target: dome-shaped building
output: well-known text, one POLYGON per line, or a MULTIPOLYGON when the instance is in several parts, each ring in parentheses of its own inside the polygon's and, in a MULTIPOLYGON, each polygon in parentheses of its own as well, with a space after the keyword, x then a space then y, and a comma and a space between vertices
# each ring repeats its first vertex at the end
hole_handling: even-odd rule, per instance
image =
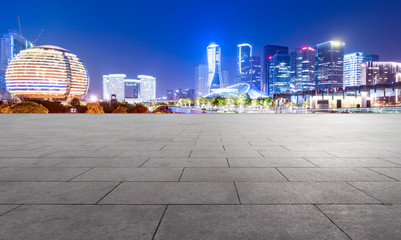
POLYGON ((89 85, 89 77, 86 68, 78 57, 67 50, 56 46, 37 46, 20 52, 10 63, 6 71, 6 82, 7 90, 16 97, 23 98, 67 99, 76 98, 82 99, 87 92, 89 85))

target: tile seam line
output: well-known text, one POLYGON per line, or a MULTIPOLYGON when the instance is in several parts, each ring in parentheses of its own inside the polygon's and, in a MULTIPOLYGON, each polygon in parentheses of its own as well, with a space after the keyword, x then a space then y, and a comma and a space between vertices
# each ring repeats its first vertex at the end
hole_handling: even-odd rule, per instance
POLYGON ((385 204, 385 203, 375 197, 370 194, 368 194, 368 193, 364 191, 352 184, 352 182, 344 182, 347 184, 362 192, 363 193, 379 202, 379 203, 384 204, 385 204))
MULTIPOLYGON (((22 205, 23 207, 23 204, 19 204, 21 205, 18 205, 10 210, 5 212, 6 213, 0 214, 0 218, 9 213, 21 207, 22 205)), ((7 205, 9 204, 5 204, 3 205, 7 205)))
POLYGON ((233 181, 233 182, 237 196, 239 204, 242 205, 242 202, 241 202, 238 190, 237 186, 235 181, 233 181))
POLYGON ((349 239, 352 240, 352 238, 342 229, 330 218, 315 204, 312 205, 320 212, 338 229, 349 239))
POLYGON ((74 179, 75 179, 84 174, 93 169, 95 169, 95 167, 92 167, 90 168, 85 171, 81 173, 76 176, 75 176, 72 178, 66 181, 66 182, 70 182, 74 179))
POLYGON ((365 168, 367 169, 374 172, 389 178, 398 182, 399 182, 401 181, 397 179, 382 173, 375 170, 369 167, 365 168))
POLYGON ((274 168, 289 182, 292 182, 276 167, 274 168))
POLYGON ((93 205, 99 205, 100 202, 105 198, 119 186, 124 182, 120 181, 117 185, 116 183, 116 186, 115 186, 102 197, 93 205))
POLYGON ((161 217, 152 236, 151 240, 154 240, 161 224, 163 220, 166 213, 167 209, 169 205, 168 203, 165 207, 161 217))

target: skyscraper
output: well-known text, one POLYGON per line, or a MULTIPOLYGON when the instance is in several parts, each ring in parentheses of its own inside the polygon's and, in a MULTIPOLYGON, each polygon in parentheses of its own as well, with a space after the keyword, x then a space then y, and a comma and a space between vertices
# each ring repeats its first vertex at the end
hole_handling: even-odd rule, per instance
POLYGON ((195 67, 195 92, 196 97, 201 97, 209 93, 208 82, 208 66, 205 64, 200 64, 195 67))
POLYGON ((343 71, 344 49, 345 43, 337 41, 329 41, 317 45, 316 69, 317 73, 317 82, 318 88, 324 89, 329 88, 343 88, 343 71))
POLYGON ((252 56, 251 59, 251 67, 250 71, 251 79, 250 85, 255 87, 259 90, 263 89, 262 88, 261 75, 262 66, 261 65, 261 58, 258 56, 252 56))
POLYGON ((250 74, 251 68, 252 48, 252 47, 249 43, 245 43, 237 45, 237 72, 236 83, 249 83, 252 81, 251 72, 250 74))
POLYGON ((279 46, 273 45, 265 45, 263 49, 262 71, 262 84, 261 82, 262 89, 261 89, 264 93, 268 93, 269 91, 269 85, 271 85, 272 81, 272 79, 270 79, 270 69, 271 61, 273 60, 273 56, 278 53, 279 54, 288 54, 289 52, 288 47, 279 46))
POLYGON ((269 85, 269 91, 268 95, 271 96, 274 94, 289 93, 290 93, 290 79, 291 81, 290 74, 290 54, 276 54, 272 57, 272 61, 270 63, 270 68, 269 66, 270 74, 269 79, 271 79, 271 83, 269 85))
POLYGON ((362 63, 364 59, 364 54, 361 52, 356 52, 354 53, 346 54, 344 55, 343 80, 343 84, 345 87, 350 86, 356 86, 360 85, 361 81, 361 75, 362 63))
POLYGON ((222 71, 222 88, 228 87, 230 85, 229 76, 229 71, 222 71))
POLYGON ((361 85, 365 85, 370 86, 378 84, 389 84, 387 85, 393 84, 397 82, 401 82, 401 63, 393 62, 365 62, 362 64, 361 85))
POLYGON ((139 96, 141 100, 145 102, 155 100, 156 98, 156 78, 151 76, 143 75, 139 75, 138 78, 140 82, 140 92, 139 96))
POLYGON ((126 75, 124 74, 111 74, 109 75, 104 75, 103 78, 103 100, 106 101, 110 101, 112 95, 116 95, 117 102, 118 101, 124 101, 125 97, 125 83, 126 75))
POLYGON ((217 89, 221 88, 222 77, 221 66, 221 49, 219 45, 215 44, 210 44, 207 48, 208 68, 208 93, 210 93, 213 89, 217 89))
POLYGON ((316 53, 315 49, 311 47, 306 46, 301 48, 298 48, 291 52, 291 82, 294 92, 305 91, 314 89, 316 84, 315 69, 316 53))
POLYGON ((5 33, 1 39, 0 48, 0 91, 6 91, 5 76, 5 72, 8 66, 11 61, 20 51, 33 47, 33 43, 29 41, 21 35, 15 31, 11 30, 6 34, 5 33))

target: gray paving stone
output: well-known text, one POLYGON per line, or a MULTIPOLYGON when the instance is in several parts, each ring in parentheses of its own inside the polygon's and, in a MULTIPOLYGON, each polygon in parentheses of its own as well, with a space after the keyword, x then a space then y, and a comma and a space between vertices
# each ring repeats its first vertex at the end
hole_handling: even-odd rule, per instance
POLYGON ((237 240, 250 239, 256 240, 263 239, 299 239, 320 240, 349 239, 313 206, 247 206, 242 205, 232 206, 184 206, 168 206, 167 210, 154 239, 162 240, 191 239, 191 240, 216 239, 224 239, 237 240))
POLYGON ((279 168, 279 171, 291 181, 326 181, 330 182, 339 181, 364 181, 368 182, 379 181, 396 181, 390 178, 366 168, 279 168))
POLYGON ((401 233, 401 205, 396 205, 392 206, 386 205, 360 205, 334 206, 325 205, 321 206, 318 206, 321 210, 354 240, 376 240, 380 239, 387 240, 395 240, 400 239, 401 233))
POLYGON ((180 181, 205 182, 214 182, 237 181, 288 181, 274 168, 185 168, 180 181))
POLYGON ((309 161, 319 166, 320 167, 341 167, 339 168, 348 167, 401 167, 396 164, 392 163, 388 161, 377 158, 305 158, 309 161))
POLYGON ((238 182, 236 184, 239 196, 242 204, 316 204, 323 203, 330 204, 353 203, 381 203, 346 183, 311 182, 238 182))
POLYGON ((239 204, 239 203, 235 188, 233 183, 223 182, 212 183, 208 182, 138 182, 125 182, 120 185, 111 193, 107 197, 101 201, 101 204, 239 204))
POLYGON ((84 150, 77 151, 73 150, 69 150, 67 151, 58 151, 54 153, 45 155, 45 157, 63 157, 61 158, 67 157, 72 158, 70 157, 81 158, 88 158, 90 157, 95 158, 108 157, 110 158, 115 157, 123 152, 123 151, 103 151, 98 150, 94 151, 95 150, 90 151, 88 150, 82 151, 84 150))
POLYGON ((10 211, 11 211, 19 206, 20 205, 0 205, 0 216, 9 212, 10 211))
POLYGON ((279 157, 335 157, 334 155, 327 152, 321 151, 270 151, 260 150, 262 151, 258 151, 266 158, 279 157))
POLYGON ((401 166, 401 157, 399 158, 393 158, 383 157, 380 159, 383 159, 389 161, 390 161, 397 164, 401 166))
POLYGON ((161 150, 163 151, 180 150, 186 150, 190 151, 195 150, 204 150, 215 151, 219 151, 219 150, 223 151, 224 149, 222 145, 198 145, 196 146, 166 146, 161 150))
POLYGON ((368 182, 370 183, 362 182, 352 182, 349 184, 351 184, 366 193, 374 197, 384 203, 399 204, 401 204, 401 182, 368 182))
POLYGON ((41 205, 43 206, 22 206, 0 218, 0 235, 2 239, 12 240, 23 239, 39 240, 48 239, 59 240, 82 239, 92 240, 127 239, 151 239, 165 208, 164 206, 108 206, 104 205, 90 206, 79 205, 55 206, 41 205))
POLYGON ((94 168, 87 172, 72 180, 75 181, 178 181, 180 176, 182 172, 182 168, 126 168, 94 168))
POLYGON ((73 159, 65 161, 62 163, 55 166, 58 167, 109 167, 113 168, 129 167, 127 168, 137 167, 141 166, 144 162, 148 160, 150 158, 73 158, 73 159))
POLYGON ((259 152, 255 150, 239 151, 208 151, 202 150, 204 151, 197 150, 193 150, 195 151, 192 151, 190 156, 191 158, 202 157, 248 157, 263 158, 263 157, 259 152))
POLYGON ((385 175, 396 179, 401 181, 401 168, 372 168, 372 170, 376 171, 385 175))
POLYGON ((48 155, 51 153, 55 152, 56 151, 42 150, 23 151, 11 151, 5 150, 7 151, 0 151, 0 158, 29 158, 40 157, 48 155))
POLYGON ((367 151, 358 151, 352 150, 354 151, 327 151, 330 153, 338 157, 401 157, 401 154, 392 152, 390 151, 377 151, 373 150, 367 151))
POLYGON ((302 158, 228 158, 229 163, 231 168, 232 167, 245 167, 243 168, 256 167, 268 168, 275 167, 316 167, 316 166, 302 158))
POLYGON ((33 181, 31 182, 38 181, 67 181, 81 174, 90 168, 0 168, 0 181, 33 181))
POLYGON ((68 160, 68 158, 41 158, 35 157, 37 158, 0 158, 0 168, 27 167, 50 167, 59 164, 68 160))
POLYGON ((118 155, 117 157, 121 158, 125 158, 130 157, 134 158, 153 157, 164 157, 168 158, 175 157, 189 157, 191 151, 187 150, 166 151, 141 151, 137 150, 139 151, 125 151, 125 152, 118 155))
POLYGON ((167 168, 172 167, 178 168, 189 167, 228 167, 227 159, 225 158, 151 158, 150 160, 145 163, 142 167, 163 167, 167 168))
POLYGON ((98 201, 117 185, 117 183, 97 182, 22 182, 11 182, 0 185, 0 204, 94 204, 98 201))

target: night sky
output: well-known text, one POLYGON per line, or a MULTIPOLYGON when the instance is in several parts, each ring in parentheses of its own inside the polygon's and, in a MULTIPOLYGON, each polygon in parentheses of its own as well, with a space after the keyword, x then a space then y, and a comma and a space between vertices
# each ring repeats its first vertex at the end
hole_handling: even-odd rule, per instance
POLYGON ((82 59, 87 67, 91 77, 90 92, 101 96, 102 74, 125 73, 130 78, 136 78, 138 74, 152 75, 157 78, 157 97, 165 96, 165 89, 194 88, 194 66, 200 63, 206 63, 206 46, 214 41, 222 47, 222 69, 230 71, 230 82, 235 80, 236 54, 236 47, 238 43, 248 42, 254 46, 255 55, 261 55, 263 45, 272 44, 287 46, 291 48, 312 45, 330 40, 341 40, 346 42, 346 53, 357 51, 379 54, 382 60, 401 61, 401 0, 337 0, 333 1, 319 0, 259 0, 247 0, 205 1, 189 0, 183 1, 139 0, 125 1, 117 0, 109 1, 95 0, 60 0, 44 1, 20 0, 16 1, 0 0, 0 33, 5 33, 10 29, 18 29, 17 15, 21 17, 23 34, 33 41, 41 29, 46 29, 37 45, 55 45, 68 49, 82 59))

